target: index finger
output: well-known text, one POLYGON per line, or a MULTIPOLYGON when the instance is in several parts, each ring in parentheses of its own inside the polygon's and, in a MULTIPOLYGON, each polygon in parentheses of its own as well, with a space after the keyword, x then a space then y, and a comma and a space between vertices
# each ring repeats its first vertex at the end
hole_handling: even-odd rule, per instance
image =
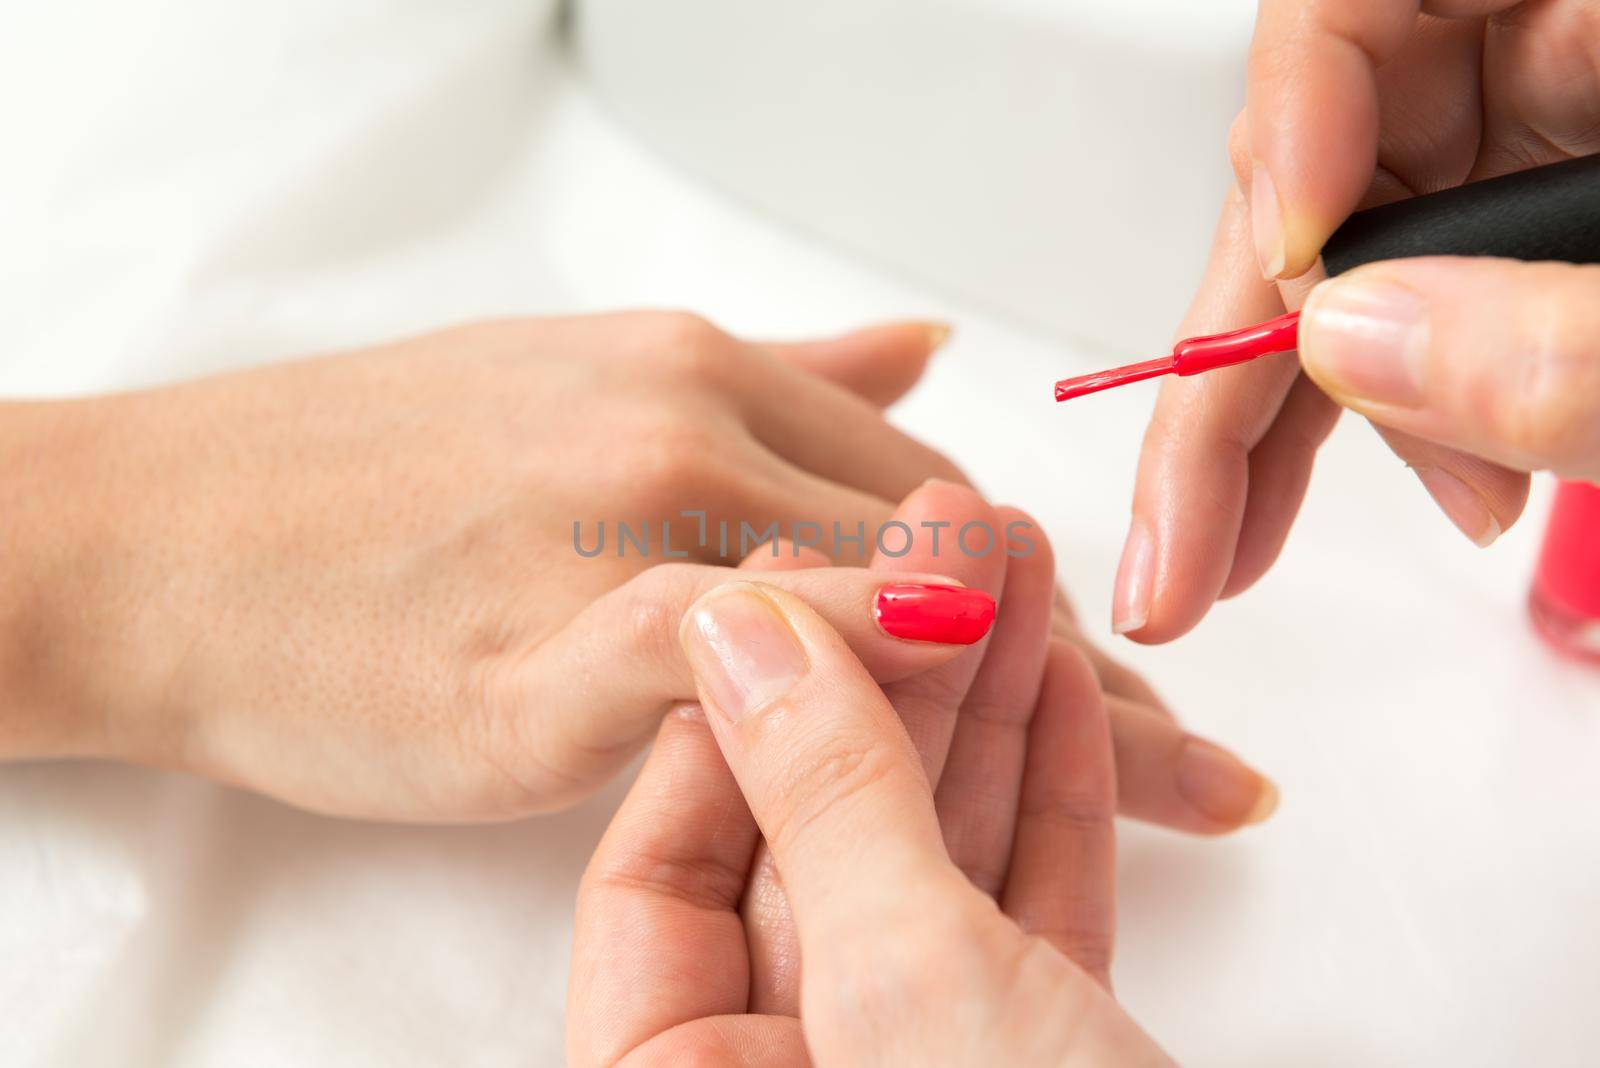
POLYGON ((1400 51, 1423 13, 1447 17, 1479 17, 1518 6, 1518 0, 1261 0, 1249 63, 1247 105, 1252 160, 1249 181, 1255 243, 1263 274, 1270 278, 1295 278, 1313 267, 1324 242, 1357 206, 1370 186, 1377 161, 1379 129, 1378 69, 1400 51))

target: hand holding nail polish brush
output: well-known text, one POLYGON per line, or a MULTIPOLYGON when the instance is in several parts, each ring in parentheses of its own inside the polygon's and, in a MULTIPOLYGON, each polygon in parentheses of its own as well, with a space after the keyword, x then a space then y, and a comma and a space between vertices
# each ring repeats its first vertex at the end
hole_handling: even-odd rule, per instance
POLYGON ((1217 601, 1246 591, 1273 567, 1300 509, 1317 452, 1345 406, 1363 413, 1461 534, 1481 546, 1491 543, 1523 514, 1533 468, 1577 473, 1595 420, 1574 409, 1592 397, 1594 277, 1591 264, 1600 250, 1600 167, 1595 119, 1600 102, 1593 4, 1538 1, 1263 0, 1259 3, 1242 109, 1227 136, 1236 187, 1226 198, 1186 334, 1206 333, 1303 309, 1295 335, 1299 358, 1266 359, 1202 383, 1174 380, 1160 393, 1140 453, 1128 539, 1113 606, 1117 627, 1142 644, 1170 641, 1194 627, 1217 601), (1329 278, 1305 299, 1320 262, 1329 278))
MULTIPOLYGON (((1573 483, 1562 491, 1533 596, 1534 618, 1562 647, 1600 658, 1600 498, 1575 483, 1600 482, 1600 268, 1600 156, 1593 155, 1356 213, 1326 244, 1322 258, 1331 277, 1314 288, 1301 311, 1240 331, 1182 342, 1170 358, 1058 383, 1058 400, 1166 373, 1192 374, 1297 349, 1304 372, 1333 400, 1370 418, 1379 427, 1464 454, 1468 462, 1509 473, 1548 470, 1573 483)), ((1502 529, 1466 483, 1420 467, 1419 474, 1463 530, 1485 545, 1502 529)), ((1118 613, 1120 631, 1139 632, 1148 618, 1144 610, 1127 609, 1118 613)))
MULTIPOLYGON (((1407 382, 1419 372, 1431 317, 1448 313, 1470 328, 1474 318, 1510 319, 1506 309, 1516 290, 1454 294, 1443 288, 1455 279, 1449 265, 1389 265, 1336 281, 1342 273, 1373 262, 1430 257, 1482 257, 1575 264, 1600 264, 1600 154, 1525 171, 1355 213, 1325 244, 1322 259, 1330 279, 1314 290, 1304 309, 1254 326, 1179 342, 1171 355, 1060 381, 1054 386, 1057 402, 1169 374, 1188 376, 1300 349, 1308 373, 1334 397, 1364 411, 1362 399, 1375 390, 1393 399, 1371 398, 1369 403, 1404 405, 1417 392, 1407 382), (1437 291, 1441 299, 1431 310, 1425 306, 1425 295, 1437 291)), ((1574 294, 1574 299, 1593 298, 1592 292, 1574 294)))

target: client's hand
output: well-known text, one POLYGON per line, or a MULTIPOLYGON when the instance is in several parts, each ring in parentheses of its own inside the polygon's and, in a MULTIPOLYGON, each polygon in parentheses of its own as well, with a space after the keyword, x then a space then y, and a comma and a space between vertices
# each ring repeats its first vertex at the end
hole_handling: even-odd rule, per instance
POLYGON ((1167 1060, 1105 990, 1112 932, 1114 773, 1106 714, 1094 676, 1079 653, 1060 640, 1043 647, 1048 598, 1022 594, 1024 623, 998 628, 977 678, 954 694, 947 686, 967 655, 945 667, 945 694, 881 691, 836 632, 802 602, 770 585, 729 584, 701 599, 685 619, 682 633, 702 702, 666 719, 644 771, 597 851, 580 891, 568 1018, 569 1055, 577 1065, 639 1064, 1167 1064, 1167 1060), (804 968, 797 1006, 773 999, 766 930, 748 905, 764 870, 755 860, 764 838, 792 903, 804 968), (964 692, 969 703, 954 726, 943 782, 929 787, 930 748, 943 749, 930 725, 964 692))
MULTIPOLYGON (((890 427, 879 408, 915 382, 939 333, 923 323, 886 326, 825 343, 745 344, 688 315, 646 313, 468 326, 384 347, 118 397, 0 407, 0 758, 89 754, 185 768, 326 812, 380 818, 452 820, 507 817, 566 804, 601 784, 648 739, 666 708, 694 691, 672 631, 689 602, 731 574, 743 525, 792 531, 811 523, 832 559, 863 563, 896 501, 930 476, 960 477, 947 460, 890 427), (649 540, 621 551, 619 520, 649 540), (681 512, 704 510, 707 537, 681 512)), ((1258 776, 1219 751, 1186 740, 1141 680, 1101 657, 1096 662, 1114 706, 1127 812, 1201 832, 1227 831, 1247 819, 1264 787, 1258 776)), ((873 614, 883 577, 848 568, 776 578, 826 616, 881 682, 906 678, 948 661, 955 650, 886 633, 873 614)), ((903 559, 896 582, 937 581, 965 558, 948 550, 959 523, 945 532, 945 554, 903 559)))
MULTIPOLYGON (((649 738, 669 704, 694 692, 673 633, 685 607, 732 571, 719 566, 717 519, 731 519, 735 559, 740 524, 875 524, 929 474, 955 473, 948 461, 888 426, 875 404, 801 367, 830 368, 865 395, 887 400, 914 382, 939 334, 924 324, 891 326, 809 346, 748 346, 687 315, 627 315, 473 325, 366 351, 276 366, 133 395, 0 408, 0 695, 0 757, 93 755, 181 767, 327 812, 368 817, 447 820, 513 816, 570 802, 600 784, 649 738), (618 552, 617 520, 648 531, 650 551, 618 552), (576 523, 589 550, 605 523, 607 551, 588 559, 575 550, 576 523), (708 547, 680 510, 709 512, 708 547), (665 520, 681 562, 661 566, 665 520)), ((885 634, 872 615, 880 580, 856 568, 794 575, 790 586, 831 619, 881 679, 902 678, 949 659, 954 650, 885 634)))

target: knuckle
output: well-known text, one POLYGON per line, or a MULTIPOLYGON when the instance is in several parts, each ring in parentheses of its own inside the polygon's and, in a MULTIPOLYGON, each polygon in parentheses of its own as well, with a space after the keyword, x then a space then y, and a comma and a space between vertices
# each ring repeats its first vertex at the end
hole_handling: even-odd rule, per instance
POLYGON ((1074 788, 1050 792, 1047 796, 1023 799, 1019 806, 1019 818, 1046 826, 1061 829, 1076 839, 1111 828, 1115 813, 1115 799, 1109 783, 1090 783, 1086 782, 1074 788))
POLYGON ((614 473, 630 488, 629 495, 636 504, 652 514, 670 514, 679 510, 704 507, 706 502, 684 494, 689 491, 706 491, 724 487, 731 477, 730 438, 706 421, 669 413, 654 417, 647 417, 637 429, 639 445, 614 473))
POLYGON ((461 683, 459 706, 476 710, 472 715, 456 717, 453 740, 466 763, 475 769, 473 797, 455 816, 466 814, 502 816, 553 810, 574 801, 588 790, 588 782, 559 751, 559 742, 540 726, 547 722, 537 707, 541 702, 540 688, 528 682, 536 674, 535 647, 502 649, 469 659, 461 683))
POLYGON ((692 312, 675 311, 655 313, 645 334, 646 355, 670 369, 674 375, 698 381, 719 381, 732 364, 733 340, 708 320, 692 312))
POLYGON ((958 714, 960 719, 974 725, 981 725, 1001 734, 1024 733, 1033 714, 1031 704, 1016 695, 1002 696, 995 693, 985 692, 977 695, 971 695, 962 703, 958 714))
POLYGON ((708 855, 689 859, 671 855, 670 850, 644 848, 624 852, 593 878, 595 887, 641 891, 650 896, 665 898, 709 911, 726 909, 739 900, 745 888, 747 873, 743 866, 733 866, 708 855))
POLYGON ((649 568, 610 595, 617 598, 615 618, 619 638, 634 655, 653 663, 677 661, 681 654, 678 639, 679 626, 685 613, 704 587, 707 567, 680 563, 662 563, 649 568))

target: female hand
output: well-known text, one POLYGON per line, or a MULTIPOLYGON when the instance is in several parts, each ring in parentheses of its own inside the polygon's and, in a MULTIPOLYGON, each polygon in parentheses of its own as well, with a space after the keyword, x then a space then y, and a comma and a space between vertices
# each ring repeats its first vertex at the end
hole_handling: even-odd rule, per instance
MULTIPOLYGON (((442 820, 507 817, 565 804, 599 785, 649 737, 670 702, 693 693, 673 632, 685 606, 732 572, 718 564, 716 521, 753 524, 874 520, 889 510, 878 494, 901 494, 949 462, 890 428, 872 403, 686 315, 636 314, 472 325, 353 354, 274 366, 149 392, 79 402, 9 406, 0 425, 5 439, 0 672, 8 707, 0 733, 4 756, 98 755, 185 768, 325 812, 366 817, 442 820), (651 553, 617 554, 615 520, 652 528, 651 553), (613 528, 606 552, 589 559, 575 551, 575 523, 590 546, 602 521, 613 528), (684 509, 705 509, 714 534, 702 549, 684 509), (662 523, 671 519, 678 561, 663 565, 662 523)), ((786 581, 832 619, 881 679, 903 678, 951 658, 955 649, 895 638, 875 625, 872 607, 880 582, 858 568, 796 575, 786 581)), ((914 382, 937 337, 910 323, 791 349, 796 362, 845 367, 863 392, 887 398, 914 382)))
POLYGON ((1600 151, 1600 68, 1592 60, 1600 35, 1600 9, 1582 0, 1263 0, 1251 58, 1247 109, 1236 122, 1230 146, 1239 186, 1225 206, 1207 277, 1181 333, 1191 335, 1239 326, 1304 305, 1300 354, 1166 384, 1143 446, 1132 524, 1113 606, 1116 629, 1141 642, 1166 641, 1192 628, 1215 601, 1251 586, 1274 562, 1305 491, 1315 453, 1344 404, 1366 415, 1462 533, 1485 546, 1520 517, 1531 470, 1545 467, 1578 479, 1600 475, 1600 368, 1594 268, 1435 259, 1376 264, 1322 284, 1317 254, 1329 235, 1354 209, 1600 151))
MULTIPOLYGON (((1059 697, 1046 672, 1076 670, 1083 653, 1052 630, 1055 559, 1047 537, 1035 530, 1028 554, 1004 558, 935 557, 926 546, 901 558, 877 557, 870 568, 889 582, 900 571, 942 566, 966 586, 995 594, 1001 609, 991 634, 944 665, 882 688, 921 756, 952 861, 985 893, 999 898, 1013 850, 1018 792, 1028 751, 1028 729, 1051 694, 1059 697)), ((1102 693, 1115 751, 1115 783, 1122 812, 1196 833, 1219 833, 1266 818, 1277 801, 1272 784, 1214 745, 1186 733, 1170 716, 1117 704, 1120 699, 1102 693)), ((741 905, 752 968, 748 992, 750 1012, 793 1016, 798 1012, 801 952, 792 916, 772 851, 758 845, 741 905)), ((912 493, 893 518, 914 527, 934 517, 950 520, 955 528, 972 522, 993 525, 1032 524, 1027 514, 1009 506, 991 507, 968 488, 933 482, 912 493)), ((1086 935, 1076 955, 1085 966, 1102 973, 1109 961, 1109 912, 1105 931, 1086 935)), ((762 553, 743 565, 769 571, 776 563, 762 553)), ((785 555, 785 566, 805 566, 785 555)))
POLYGON ((1080 653, 1058 639, 1045 646, 1049 581, 1037 572, 1016 583, 1007 573, 1006 590, 1021 611, 1001 624, 969 690, 958 684, 968 653, 940 670, 942 688, 916 694, 880 690, 824 620, 772 586, 732 585, 701 600, 684 620, 684 643, 695 672, 702 702, 666 719, 645 768, 596 853, 580 890, 568 1016, 568 1052, 575 1065, 659 1064, 1168 1063, 1106 993, 1112 921, 1114 775, 1106 714, 1094 676, 1080 653), (796 959, 773 966, 769 910, 751 907, 774 868, 793 911, 796 959), (937 724, 963 704, 945 760, 937 724), (930 765, 946 769, 943 783, 930 788, 930 765), (760 863, 763 836, 774 863, 760 863))
MULTIPOLYGON (((932 474, 957 474, 946 460, 889 427, 878 408, 914 382, 937 338, 925 324, 901 324, 801 346, 743 344, 695 318, 670 313, 479 324, 370 350, 125 396, 0 408, 0 515, 0 684, 8 698, 0 726, 0 757, 94 755, 185 768, 331 814, 426 820, 504 818, 569 803, 605 781, 650 736, 666 707, 694 692, 672 630, 692 599, 732 575, 714 532, 720 518, 757 527, 815 522, 835 557, 861 561, 869 544, 831 544, 832 523, 877 529, 900 496, 932 474), (653 529, 652 554, 616 555, 616 520, 653 529), (590 548, 601 520, 612 528, 606 553, 585 559, 574 548, 574 523, 590 548), (712 535, 703 547, 682 511, 704 509, 712 535), (662 564, 662 523, 687 559, 662 564)), ((848 568, 780 577, 843 632, 881 681, 904 678, 949 660, 956 650, 889 635, 873 619, 881 578, 848 568)), ((1137 677, 1108 665, 1108 689, 1148 694, 1137 677)), ((1169 750, 1131 744, 1130 756, 1159 768, 1169 750)), ((1170 784, 1141 807, 1159 813, 1170 784)), ((1129 696, 1125 715, 1155 713, 1129 696)), ((941 567, 901 581, 939 581, 941 567)), ((1260 782, 1234 761, 1239 783, 1260 782)))

